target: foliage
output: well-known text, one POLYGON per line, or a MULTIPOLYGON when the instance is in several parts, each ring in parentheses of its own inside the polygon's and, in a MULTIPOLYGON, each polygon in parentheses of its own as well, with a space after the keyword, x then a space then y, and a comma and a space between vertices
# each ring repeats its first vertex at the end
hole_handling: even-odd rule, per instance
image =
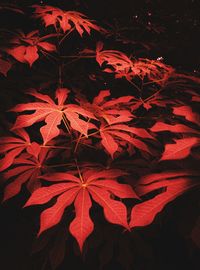
MULTIPOLYGON (((8 135, 0 137, 1 170, 3 177, 4 193, 3 202, 22 193, 24 187, 30 196, 24 206, 44 205, 40 218, 40 227, 38 236, 43 237, 43 233, 56 226, 64 219, 67 223, 69 232, 76 240, 82 253, 87 240, 92 245, 91 234, 101 218, 101 207, 108 223, 119 225, 129 233, 137 227, 150 225, 167 204, 190 189, 198 186, 199 171, 192 166, 184 168, 186 163, 199 160, 200 132, 199 133, 200 117, 197 108, 200 99, 197 88, 200 84, 199 78, 186 74, 180 73, 162 61, 136 57, 114 49, 104 49, 104 42, 96 42, 96 49, 86 48, 81 49, 74 55, 62 55, 67 46, 67 37, 74 29, 79 33, 78 39, 84 38, 84 32, 91 35, 91 29, 98 32, 98 40, 108 36, 108 32, 88 19, 85 15, 76 11, 66 11, 56 7, 35 4, 32 18, 41 20, 47 29, 40 26, 38 30, 25 34, 21 30, 11 34, 6 46, 1 46, 0 73, 8 77, 13 68, 27 63, 32 70, 38 63, 48 60, 53 62, 59 70, 57 81, 47 81, 45 86, 41 82, 40 87, 33 86, 25 91, 29 96, 25 102, 17 104, 8 111, 17 114, 15 123, 8 127, 8 135), (82 90, 65 78, 67 66, 71 64, 74 73, 79 73, 75 62, 83 59, 92 63, 95 67, 91 74, 84 74, 93 85, 94 90, 92 94, 83 86, 82 90), (127 89, 120 89, 120 96, 113 88, 117 81, 127 89), (110 81, 109 90, 106 83, 100 87, 98 81, 110 81), (54 29, 47 28, 54 25, 54 29), (44 34, 45 30, 51 33, 44 34)), ((58 258, 58 262, 52 261, 52 267, 56 268, 63 258, 58 258)), ((13 12, 24 13, 15 8, 13 12)), ((54 256, 57 244, 50 259, 54 256)))

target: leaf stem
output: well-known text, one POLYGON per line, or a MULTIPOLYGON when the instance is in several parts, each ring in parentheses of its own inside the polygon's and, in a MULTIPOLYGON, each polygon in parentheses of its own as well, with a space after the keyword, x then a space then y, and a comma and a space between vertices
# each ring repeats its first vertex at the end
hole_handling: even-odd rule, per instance
POLYGON ((70 147, 56 146, 51 145, 53 146, 50 145, 42 145, 41 147, 45 148, 49 148, 62 149, 72 149, 70 147))
POLYGON ((65 166, 70 164, 68 163, 63 163, 63 164, 49 165, 47 166, 53 168, 65 166))
POLYGON ((160 93, 163 89, 160 89, 160 90, 153 94, 149 97, 144 100, 144 102, 148 101, 149 100, 160 93))
MULTIPOLYGON (((74 153, 76 153, 79 143, 83 134, 80 134, 77 141, 76 140, 75 150, 74 148, 74 153)), ((89 118, 87 121, 87 123, 89 123, 91 119, 89 118)), ((88 136, 87 135, 87 137, 88 137, 88 136)))
POLYGON ((63 122, 69 134, 71 134, 69 126, 65 118, 65 117, 64 113, 62 116, 63 122))
POLYGON ((84 183, 83 177, 82 177, 80 169, 78 165, 77 159, 73 159, 75 160, 75 162, 79 176, 79 177, 81 181, 81 183, 84 183))
POLYGON ((95 55, 89 56, 82 56, 76 55, 73 55, 69 56, 60 56, 63 58, 76 58, 80 59, 85 58, 95 58, 96 56, 95 55))
POLYGON ((76 27, 74 27, 70 29, 70 31, 65 34, 58 43, 59 45, 59 47, 64 40, 75 28, 76 27))
POLYGON ((126 80, 133 85, 139 92, 140 93, 141 93, 141 89, 134 83, 130 80, 126 80))

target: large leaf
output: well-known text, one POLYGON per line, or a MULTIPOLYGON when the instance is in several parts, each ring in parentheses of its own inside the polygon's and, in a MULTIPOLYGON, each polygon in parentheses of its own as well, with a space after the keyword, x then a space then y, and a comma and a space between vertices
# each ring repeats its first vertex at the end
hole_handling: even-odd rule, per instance
POLYGON ((55 7, 44 5, 45 6, 34 5, 35 11, 35 17, 37 18, 41 18, 45 25, 47 27, 52 25, 57 29, 58 25, 63 32, 69 31, 73 31, 73 26, 82 37, 84 31, 90 34, 91 29, 98 31, 101 31, 101 28, 93 23, 83 14, 79 12, 75 11, 66 11, 55 7))
POLYGON ((61 121, 65 122, 64 117, 66 117, 70 124, 72 128, 87 136, 87 130, 92 127, 88 123, 88 121, 80 119, 80 116, 87 118, 95 118, 93 114, 83 109, 79 106, 74 104, 69 104, 65 105, 66 100, 68 96, 69 90, 64 88, 60 88, 56 90, 55 95, 58 101, 58 105, 49 97, 35 91, 30 91, 29 94, 35 97, 41 101, 23 104, 19 104, 12 109, 12 111, 17 112, 36 111, 31 114, 25 114, 18 116, 12 130, 33 125, 34 123, 45 120, 46 125, 42 126, 40 130, 43 140, 44 144, 46 144, 55 137, 59 135, 59 131, 58 126, 60 125, 61 121))
POLYGON ((103 207, 105 216, 108 221, 109 222, 123 226, 128 229, 129 227, 127 223, 127 213, 126 206, 120 201, 110 198, 113 194, 119 198, 139 198, 129 185, 125 184, 121 184, 117 182, 117 178, 125 174, 119 170, 96 170, 93 168, 75 172, 73 174, 67 173, 55 173, 51 175, 44 175, 40 178, 52 182, 63 181, 59 183, 45 187, 42 187, 36 190, 30 197, 25 206, 29 206, 37 204, 44 204, 57 196, 57 200, 53 206, 43 211, 41 215, 40 224, 40 230, 39 234, 45 230, 57 224, 61 219, 66 208, 74 201, 75 213, 75 218, 71 223, 69 228, 71 233, 76 239, 81 250, 86 239, 90 235, 93 230, 93 223, 90 217, 89 211, 92 205, 90 194, 97 203, 103 207))

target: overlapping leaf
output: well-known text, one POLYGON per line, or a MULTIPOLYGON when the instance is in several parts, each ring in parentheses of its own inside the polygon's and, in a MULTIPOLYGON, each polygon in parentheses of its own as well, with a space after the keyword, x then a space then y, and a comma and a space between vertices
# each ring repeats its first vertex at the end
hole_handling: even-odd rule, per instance
POLYGON ((31 114, 25 114, 18 116, 12 130, 16 129, 30 126, 37 122, 41 121, 45 121, 46 124, 40 128, 40 130, 43 140, 44 144, 59 135, 60 131, 58 127, 63 120, 66 125, 66 121, 69 121, 71 128, 87 136, 88 129, 93 128, 92 124, 91 124, 86 120, 81 119, 80 116, 84 118, 95 118, 92 113, 86 110, 75 104, 65 104, 67 98, 69 93, 69 90, 65 88, 60 88, 55 91, 55 96, 59 104, 57 104, 48 96, 37 92, 33 90, 28 93, 41 101, 37 102, 19 104, 12 109, 12 111, 17 112, 36 111, 31 114))
POLYGON ((26 149, 27 149, 28 152, 31 146, 31 142, 28 133, 23 129, 16 129, 14 132, 16 136, 17 137, 12 136, 6 137, 1 137, 0 144, 0 154, 4 155, 5 156, 1 159, 0 160, 0 172, 5 170, 12 165, 16 157, 26 149))
POLYGON ((135 77, 140 77, 143 81, 146 77, 150 82, 163 86, 165 83, 174 71, 172 67, 165 64, 159 61, 140 58, 142 59, 134 60, 130 69, 127 68, 121 71, 116 74, 116 78, 120 78, 125 77, 128 81, 132 81, 135 77))
POLYGON ((4 50, 8 53, 8 54, 15 58, 18 61, 22 63, 27 63, 31 66, 39 57, 38 51, 45 52, 51 52, 56 51, 56 47, 54 44, 44 41, 50 37, 55 36, 53 35, 49 35, 41 37, 39 37, 39 35, 38 31, 33 31, 26 35, 22 32, 19 32, 17 36, 11 40, 9 41, 10 45, 10 48, 4 50))
POLYGON ((118 98, 113 98, 109 100, 106 99, 111 96, 110 90, 103 90, 99 92, 99 94, 93 99, 92 103, 89 103, 85 97, 81 96, 77 96, 78 101, 81 105, 84 109, 85 108, 93 113, 98 120, 102 123, 106 123, 110 125, 119 123, 128 122, 132 120, 134 116, 133 115, 128 108, 128 106, 130 102, 133 98, 132 96, 122 96, 118 98))
POLYGON ((130 58, 125 54, 119 51, 113 50, 103 50, 103 44, 102 42, 98 42, 97 44, 96 53, 96 60, 99 64, 101 67, 103 63, 106 63, 108 66, 108 68, 104 69, 104 71, 111 72, 118 72, 123 71, 127 69, 130 70, 133 65, 133 64, 130 58))
POLYGON ((77 96, 78 101, 82 107, 92 112, 100 122, 101 124, 98 131, 93 136, 91 133, 91 136, 101 137, 101 143, 108 153, 113 157, 116 152, 121 152, 121 146, 123 149, 125 145, 130 144, 142 151, 150 152, 150 150, 146 144, 139 139, 144 138, 153 139, 153 138, 148 131, 142 128, 133 127, 129 126, 127 122, 129 122, 135 117, 130 111, 128 107, 131 102, 133 98, 132 96, 123 96, 118 98, 114 98, 110 100, 106 100, 110 95, 110 90, 103 90, 94 98, 92 103, 90 103, 82 96, 77 96), (139 138, 135 138, 136 135, 139 138))
POLYGON ((132 102, 130 107, 133 112, 138 109, 138 108, 143 107, 147 110, 150 110, 154 106, 164 108, 166 108, 167 105, 173 105, 177 104, 178 101, 175 99, 172 100, 165 97, 158 93, 161 91, 157 91, 157 92, 150 96, 144 99, 140 98, 134 98, 134 100, 132 102))
POLYGON ((139 128, 130 127, 130 126, 122 124, 116 124, 118 125, 113 125, 105 127, 105 126, 100 127, 100 134, 102 139, 101 142, 104 147, 107 151, 112 157, 112 159, 114 155, 119 149, 120 151, 119 146, 124 144, 121 144, 125 142, 128 144, 130 144, 137 148, 141 151, 145 151, 149 153, 151 153, 150 149, 149 148, 146 143, 142 142, 140 138, 143 138, 153 139, 153 138, 145 129, 139 128), (136 136, 140 139, 134 137, 136 136))
POLYGON ((140 195, 138 196, 143 196, 149 193, 158 189, 176 184, 176 180, 180 181, 183 179, 191 179, 191 177, 196 177, 200 176, 198 171, 188 170, 172 170, 170 171, 166 171, 158 173, 153 173, 145 175, 141 177, 140 178, 138 183, 135 187, 136 192, 140 195))
POLYGON ((74 27, 81 36, 83 35, 84 31, 90 34, 91 30, 101 31, 102 29, 98 26, 96 25, 83 14, 79 12, 75 11, 68 11, 62 10, 58 8, 46 5, 44 6, 35 5, 33 6, 35 9, 35 13, 34 17, 39 18, 41 18, 44 23, 46 27, 53 25, 57 30, 57 26, 58 27, 65 33, 67 31, 72 31, 74 27))
POLYGON ((165 64, 159 61, 155 60, 144 59, 132 60, 125 54, 119 51, 113 50, 103 50, 103 42, 98 42, 96 50, 96 60, 101 67, 104 63, 107 67, 103 71, 108 72, 115 73, 115 78, 120 78, 125 77, 128 81, 132 81, 136 76, 142 79, 147 78, 151 82, 161 85, 163 85, 174 71, 172 67, 165 64))
POLYGON ((9 169, 5 174, 4 172, 4 177, 9 183, 5 186, 3 201, 5 201, 17 195, 21 190, 23 184, 26 184, 27 189, 32 193, 35 190, 41 186, 40 182, 38 178, 41 174, 41 173, 45 171, 45 163, 48 158, 49 150, 44 148, 42 150, 41 148, 38 144, 34 142, 29 148, 28 153, 24 153, 20 155, 20 156, 16 158, 13 164, 13 168, 9 169))

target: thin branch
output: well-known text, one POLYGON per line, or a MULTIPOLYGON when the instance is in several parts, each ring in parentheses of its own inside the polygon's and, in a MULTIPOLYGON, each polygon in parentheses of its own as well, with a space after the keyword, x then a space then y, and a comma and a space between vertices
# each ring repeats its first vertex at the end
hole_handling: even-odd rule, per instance
POLYGON ((64 40, 75 28, 74 26, 72 29, 71 27, 71 30, 64 35, 58 43, 59 47, 61 44, 64 40))

